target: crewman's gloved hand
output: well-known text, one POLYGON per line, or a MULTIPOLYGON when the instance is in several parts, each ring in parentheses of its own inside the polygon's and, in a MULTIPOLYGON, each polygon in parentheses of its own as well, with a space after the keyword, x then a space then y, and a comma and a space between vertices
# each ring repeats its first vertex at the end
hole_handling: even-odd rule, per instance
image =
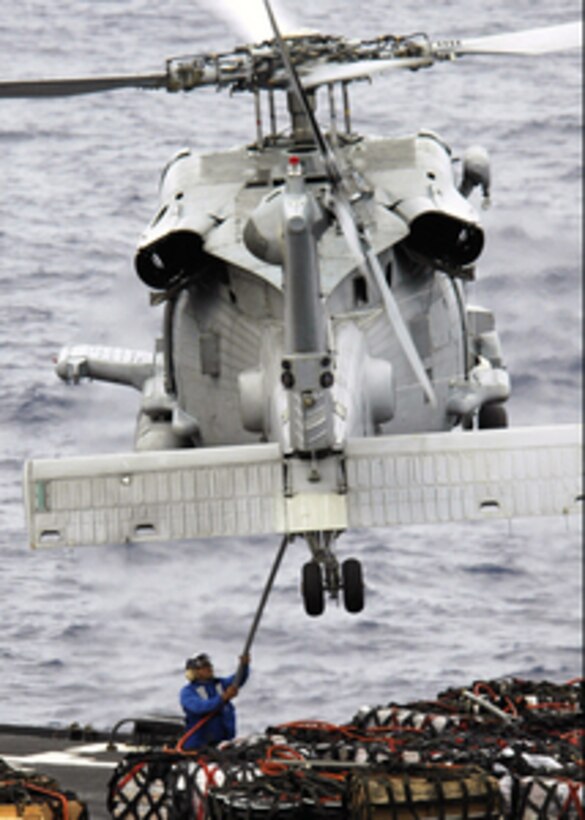
POLYGON ((226 688, 222 695, 222 699, 227 702, 237 696, 238 692, 238 687, 232 684, 226 688))

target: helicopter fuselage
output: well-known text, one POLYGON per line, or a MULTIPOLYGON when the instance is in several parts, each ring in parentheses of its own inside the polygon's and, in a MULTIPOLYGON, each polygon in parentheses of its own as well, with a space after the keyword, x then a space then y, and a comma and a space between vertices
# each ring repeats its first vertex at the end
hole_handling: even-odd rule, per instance
MULTIPOLYGON (((245 148, 203 156, 182 150, 164 170, 158 212, 141 240, 136 259, 137 272, 149 286, 166 291, 164 341, 165 395, 159 414, 152 402, 139 430, 138 447, 148 449, 166 425, 165 446, 174 438, 177 446, 237 444, 261 440, 279 441, 285 452, 291 450, 289 405, 284 371, 291 348, 285 337, 286 261, 283 256, 282 200, 285 195, 287 166, 292 156, 299 158, 303 181, 310 199, 317 204, 314 271, 308 271, 318 287, 315 305, 323 314, 326 339, 317 376, 330 396, 333 430, 328 443, 317 434, 305 447, 312 452, 342 446, 347 438, 379 434, 448 430, 461 420, 462 413, 453 393, 467 383, 479 348, 464 302, 463 281, 484 240, 473 208, 456 188, 449 149, 432 133, 399 139, 353 139, 341 148, 342 159, 358 176, 362 189, 355 194, 375 251, 435 392, 434 406, 417 383, 388 323, 378 288, 361 272, 334 219, 327 219, 330 184, 314 147, 292 144, 245 148), (462 248, 459 234, 471 234, 473 242, 462 248), (175 406, 174 419, 167 409, 175 406)), ((508 395, 504 370, 494 397, 501 401, 508 395)), ((307 308, 301 308, 300 325, 308 319, 307 308)), ((491 354, 497 366, 499 353, 496 348, 491 354)))

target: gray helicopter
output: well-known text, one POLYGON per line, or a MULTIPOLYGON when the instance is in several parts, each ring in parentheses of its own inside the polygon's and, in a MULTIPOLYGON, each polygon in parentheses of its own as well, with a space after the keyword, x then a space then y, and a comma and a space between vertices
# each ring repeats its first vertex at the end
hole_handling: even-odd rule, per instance
POLYGON ((312 555, 301 571, 304 605, 310 616, 323 612, 325 592, 358 613, 365 603, 361 562, 350 557, 340 564, 334 550, 336 538, 347 528, 474 520, 489 516, 559 515, 579 511, 580 426, 505 429, 510 383, 492 311, 466 302, 466 283, 473 280, 485 239, 471 196, 476 191, 489 200, 490 169, 487 151, 475 145, 466 152, 458 175, 450 147, 429 130, 404 138, 366 138, 353 129, 349 88, 364 79, 479 54, 540 54, 581 45, 580 23, 471 39, 434 41, 421 34, 358 40, 312 33, 283 37, 268 1, 264 1, 273 37, 229 52, 171 59, 159 74, 0 83, 0 97, 62 96, 130 87, 186 92, 205 86, 251 94, 257 127, 252 144, 202 157, 184 149, 171 159, 163 172, 158 210, 140 240, 135 257, 136 273, 150 290, 152 304, 164 304, 162 335, 151 352, 83 345, 62 349, 55 369, 64 382, 99 380, 128 385, 142 392, 133 453, 34 461, 25 464, 26 507, 32 547, 67 546, 283 533, 284 538, 304 537, 312 555), (317 102, 325 95, 328 126, 317 120, 317 102), (287 125, 281 123, 280 95, 286 102, 287 125))

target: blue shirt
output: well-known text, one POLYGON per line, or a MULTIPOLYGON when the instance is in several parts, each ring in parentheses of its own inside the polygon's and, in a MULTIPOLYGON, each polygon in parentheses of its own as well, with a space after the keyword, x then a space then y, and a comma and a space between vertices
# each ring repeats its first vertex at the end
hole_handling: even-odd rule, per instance
MULTIPOLYGON (((186 732, 198 723, 207 715, 212 715, 205 722, 187 741, 184 745, 185 750, 193 750, 209 744, 216 744, 224 740, 229 740, 236 736, 236 720, 235 709, 231 701, 223 702, 221 695, 235 681, 236 673, 230 676, 212 679, 206 682, 202 681, 196 681, 186 684, 180 691, 180 702, 185 714, 186 732)), ((240 686, 244 685, 249 676, 249 667, 245 666, 240 686)))

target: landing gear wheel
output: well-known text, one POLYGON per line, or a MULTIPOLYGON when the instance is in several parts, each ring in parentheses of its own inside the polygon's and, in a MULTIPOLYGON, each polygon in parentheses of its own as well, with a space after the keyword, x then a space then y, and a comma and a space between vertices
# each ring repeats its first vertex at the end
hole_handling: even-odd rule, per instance
POLYGON ((364 604, 364 588, 361 564, 357 559, 346 559, 342 564, 342 575, 343 597, 346 609, 351 613, 357 613, 363 610, 364 604))
POLYGON ((302 574, 302 592, 305 609, 308 615, 313 616, 317 616, 322 614, 324 609, 324 588, 320 565, 315 561, 309 561, 303 565, 302 574))
POLYGON ((479 429, 499 429, 508 427, 508 422, 506 408, 500 403, 492 403, 481 406, 478 415, 478 425, 479 429))

